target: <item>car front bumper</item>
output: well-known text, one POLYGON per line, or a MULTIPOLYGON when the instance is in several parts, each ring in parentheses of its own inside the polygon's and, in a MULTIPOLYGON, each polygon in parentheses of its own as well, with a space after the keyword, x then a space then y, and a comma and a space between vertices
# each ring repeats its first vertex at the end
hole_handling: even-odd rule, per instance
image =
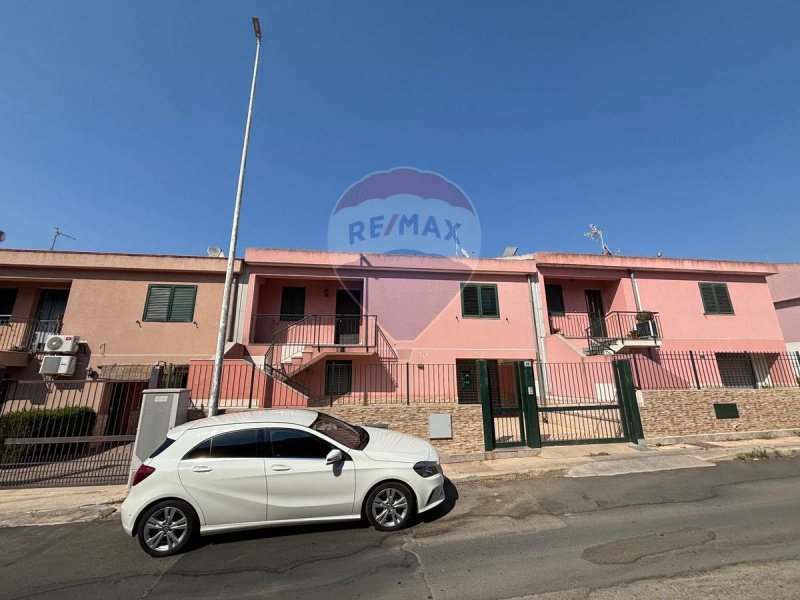
POLYGON ((439 505, 445 500, 444 483, 444 476, 440 473, 436 476, 424 479, 422 484, 419 485, 417 490, 419 507, 418 512, 423 513, 439 505))

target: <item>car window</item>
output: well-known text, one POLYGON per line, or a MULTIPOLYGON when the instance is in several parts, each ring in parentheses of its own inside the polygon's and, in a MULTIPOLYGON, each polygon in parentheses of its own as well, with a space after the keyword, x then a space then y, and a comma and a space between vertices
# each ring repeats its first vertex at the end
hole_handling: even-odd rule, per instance
POLYGON ((196 446, 184 456, 184 460, 194 459, 249 458, 259 458, 259 429, 246 429, 217 435, 202 442, 196 446))
POLYGON ((154 458, 160 454, 164 451, 175 442, 175 440, 167 437, 152 453, 149 458, 154 458))
POLYGON ((310 433, 298 430, 274 428, 266 431, 271 438, 272 457, 279 458, 325 458, 332 448, 330 444, 310 433))
POLYGON ((347 423, 323 413, 318 413, 318 418, 312 423, 311 428, 349 448, 362 449, 362 445, 363 437, 358 429, 347 423))

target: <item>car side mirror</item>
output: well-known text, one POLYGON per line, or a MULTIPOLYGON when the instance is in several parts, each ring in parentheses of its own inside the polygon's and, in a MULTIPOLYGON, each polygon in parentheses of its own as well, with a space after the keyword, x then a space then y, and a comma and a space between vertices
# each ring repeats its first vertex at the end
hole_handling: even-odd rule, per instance
POLYGON ((343 455, 340 449, 333 449, 326 455, 326 465, 335 464, 343 460, 343 455))

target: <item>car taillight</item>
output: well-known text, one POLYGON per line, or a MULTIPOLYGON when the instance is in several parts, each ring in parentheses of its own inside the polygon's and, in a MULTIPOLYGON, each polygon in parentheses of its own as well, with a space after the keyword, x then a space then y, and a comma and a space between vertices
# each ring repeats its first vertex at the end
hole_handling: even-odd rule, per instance
POLYGON ((137 470, 133 478, 131 486, 134 486, 141 482, 154 472, 155 472, 155 468, 147 465, 142 464, 137 470))

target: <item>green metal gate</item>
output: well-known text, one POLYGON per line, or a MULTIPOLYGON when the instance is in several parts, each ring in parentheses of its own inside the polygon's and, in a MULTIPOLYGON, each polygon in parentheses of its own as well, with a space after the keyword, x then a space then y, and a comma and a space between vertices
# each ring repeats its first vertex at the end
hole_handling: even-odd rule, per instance
POLYGON ((538 443, 538 435, 535 428, 531 427, 530 416, 535 407, 535 396, 532 367, 532 361, 495 361, 477 360, 480 397, 483 407, 484 441, 486 450, 500 448, 519 447, 538 443))
POLYGON ((629 361, 621 360, 595 362, 538 364, 538 392, 535 407, 541 446, 556 445, 625 442, 636 442, 643 437, 642 430, 629 361))

